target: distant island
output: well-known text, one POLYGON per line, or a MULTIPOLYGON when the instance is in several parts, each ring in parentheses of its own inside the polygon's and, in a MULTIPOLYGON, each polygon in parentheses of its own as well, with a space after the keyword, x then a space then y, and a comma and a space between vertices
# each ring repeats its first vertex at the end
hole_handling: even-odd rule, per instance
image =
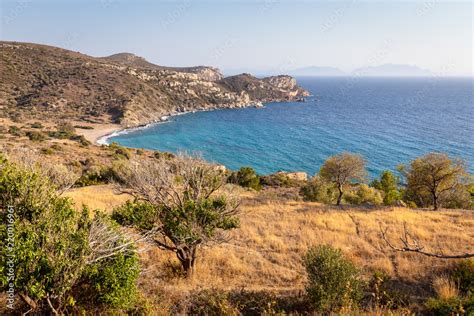
MULTIPOLYGON (((286 69, 285 72, 287 75, 296 76, 327 77, 348 76, 389 77, 424 77, 433 75, 432 71, 412 65, 400 64, 381 64, 383 65, 361 67, 351 71, 345 71, 335 67, 327 66, 312 66, 290 69, 286 69)), ((270 76, 278 73, 280 69, 258 70, 245 69, 241 68, 239 69, 228 69, 223 71, 227 74, 231 75, 244 72, 251 72, 259 76, 270 76)))
POLYGON ((355 69, 352 73, 352 75, 363 76, 404 76, 402 77, 411 76, 428 76, 433 75, 431 71, 424 69, 418 67, 413 65, 393 64, 385 64, 378 66, 372 66, 355 69))

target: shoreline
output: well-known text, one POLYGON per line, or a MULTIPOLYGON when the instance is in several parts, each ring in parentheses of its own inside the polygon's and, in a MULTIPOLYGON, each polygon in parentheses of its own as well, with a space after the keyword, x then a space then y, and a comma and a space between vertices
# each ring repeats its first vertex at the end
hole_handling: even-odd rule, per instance
POLYGON ((162 124, 171 122, 170 119, 174 117, 189 114, 200 112, 207 112, 219 110, 236 109, 244 109, 253 107, 258 108, 264 108, 266 103, 256 102, 252 102, 247 105, 243 107, 237 108, 215 108, 201 109, 189 111, 169 113, 161 116, 160 120, 156 120, 142 125, 138 125, 133 127, 122 127, 118 124, 104 124, 104 127, 92 130, 81 130, 81 134, 88 140, 96 146, 109 145, 108 140, 113 137, 125 134, 139 130, 146 129, 154 126, 158 124, 162 124))

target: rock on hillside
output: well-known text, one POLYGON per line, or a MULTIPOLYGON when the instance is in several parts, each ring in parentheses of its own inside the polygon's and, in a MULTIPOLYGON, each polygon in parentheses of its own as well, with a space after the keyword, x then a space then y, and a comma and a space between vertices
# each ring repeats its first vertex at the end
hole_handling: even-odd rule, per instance
POLYGON ((224 78, 218 68, 204 66, 188 67, 170 67, 160 66, 149 62, 143 58, 130 53, 119 53, 106 57, 102 58, 103 60, 124 65, 140 69, 164 70, 189 73, 193 73, 197 74, 200 80, 212 81, 216 81, 224 78))
POLYGON ((218 82, 230 91, 235 91, 240 92, 244 91, 249 94, 250 98, 260 102, 283 101, 292 101, 310 94, 305 90, 296 85, 296 80, 289 76, 276 76, 259 79, 249 74, 242 74, 224 78, 218 82))
POLYGON ((35 44, 11 42, 0 42, 0 116, 9 117, 16 120, 27 118, 43 120, 81 120, 100 123, 111 122, 121 123, 125 128, 159 120, 162 116, 180 112, 221 108, 246 107, 258 102, 293 100, 299 96, 308 95, 306 91, 298 87, 294 79, 287 76, 272 77, 261 80, 249 75, 242 75, 226 78, 215 68, 202 66, 185 68, 165 67, 153 64, 140 57, 126 53, 122 53, 102 58, 97 58, 59 48, 35 44))

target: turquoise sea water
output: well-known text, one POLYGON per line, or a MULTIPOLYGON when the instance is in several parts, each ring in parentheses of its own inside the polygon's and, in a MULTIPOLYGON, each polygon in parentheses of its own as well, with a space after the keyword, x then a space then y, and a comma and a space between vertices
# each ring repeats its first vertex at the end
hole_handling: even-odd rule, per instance
POLYGON ((169 122, 114 137, 108 141, 115 141, 125 146, 175 152, 179 151, 200 152, 208 160, 223 164, 229 168, 236 169, 242 166, 251 166, 263 175, 281 170, 290 171, 303 171, 314 174, 328 156, 344 151, 359 153, 366 158, 369 172, 372 177, 385 169, 395 169, 396 165, 431 151, 442 151, 466 160, 472 173, 474 166, 474 78, 298 78, 298 83, 314 94, 303 103, 269 103, 262 109, 253 108, 192 113, 171 118, 169 122))

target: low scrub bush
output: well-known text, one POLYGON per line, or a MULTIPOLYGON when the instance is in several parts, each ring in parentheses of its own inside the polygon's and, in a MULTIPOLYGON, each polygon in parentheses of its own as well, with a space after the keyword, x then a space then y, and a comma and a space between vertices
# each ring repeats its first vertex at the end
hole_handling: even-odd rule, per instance
POLYGON ((114 153, 112 154, 115 159, 125 159, 127 160, 131 158, 131 155, 130 150, 122 146, 121 146, 115 142, 113 142, 107 147, 114 153))
POLYGON ((210 316, 233 315, 238 315, 240 314, 234 306, 230 303, 228 298, 228 294, 222 291, 217 290, 213 289, 205 289, 192 293, 187 303, 186 314, 189 315, 210 316))
POLYGON ((365 204, 376 205, 380 205, 384 202, 381 193, 377 189, 370 187, 365 184, 359 184, 354 187, 346 193, 344 199, 347 203, 355 205, 361 205, 365 204))
POLYGON ((400 308, 408 306, 409 298, 405 295, 397 291, 392 289, 389 285, 391 278, 384 272, 377 271, 373 273, 372 277, 368 283, 368 286, 367 290, 370 294, 370 305, 372 308, 385 310, 386 309, 391 310, 400 308))
POLYGON ((32 141, 39 141, 37 142, 44 141, 46 139, 46 135, 44 133, 37 131, 28 131, 26 134, 27 137, 32 141))
POLYGON ((35 122, 31 124, 31 128, 40 129, 44 127, 42 124, 42 123, 39 122, 35 122))
POLYGON ((23 131, 17 126, 10 126, 8 131, 11 135, 20 137, 24 135, 23 131))
POLYGON ((306 269, 308 280, 306 291, 314 308, 319 312, 327 313, 334 312, 338 312, 344 309, 356 309, 362 296, 362 285, 359 279, 359 272, 352 262, 345 258, 341 250, 332 248, 330 245, 319 245, 309 249, 303 259, 303 263, 306 269))
POLYGON ((301 188, 300 193, 305 201, 319 202, 328 204, 336 202, 337 197, 337 193, 334 185, 326 181, 319 176, 315 176, 304 186, 301 188))
POLYGON ((56 192, 57 187, 37 169, 20 167, 9 162, 0 156, 0 205, 11 205, 15 212, 13 217, 8 217, 7 212, 0 212, 0 220, 6 224, 7 220, 14 225, 15 246, 11 249, 7 247, 9 232, 6 225, 0 225, 0 272, 8 268, 8 256, 15 257, 15 279, 10 281, 5 273, 0 273, 0 290, 6 291, 10 283, 14 282, 15 291, 33 313, 41 315, 58 314, 70 314, 81 309, 75 304, 84 296, 89 297, 86 303, 99 302, 105 306, 115 308, 122 308, 134 303, 136 293, 135 289, 138 276, 138 260, 135 250, 120 232, 115 224, 104 215, 96 214, 93 219, 85 207, 81 213, 75 210, 70 199, 58 196, 56 192))
POLYGON ((388 206, 393 205, 403 197, 399 190, 398 185, 400 181, 399 177, 395 176, 391 171, 385 169, 382 173, 379 179, 376 179, 371 182, 370 186, 382 192, 383 194, 383 203, 388 206))
POLYGON ((53 138, 64 139, 69 139, 74 136, 76 135, 74 126, 73 126, 69 123, 63 123, 58 125, 56 131, 51 131, 49 132, 49 136, 53 138))
POLYGON ((94 165, 90 166, 84 171, 82 175, 75 184, 76 186, 81 187, 93 185, 104 184, 110 183, 112 181, 116 181, 118 178, 117 173, 117 169, 115 169, 119 167, 114 164, 111 167, 94 165))
POLYGON ((470 294, 474 294, 474 259, 465 259, 467 260, 460 261, 455 267, 451 277, 459 286, 460 291, 464 294, 468 295, 470 294))
POLYGON ((154 155, 155 158, 158 159, 164 159, 169 160, 175 158, 175 155, 171 153, 167 152, 155 152, 154 155))
POLYGON ((474 315, 474 294, 469 297, 465 298, 457 297, 453 297, 448 299, 438 298, 429 298, 425 305, 429 314, 430 315, 442 316, 447 315, 474 315))
POLYGON ((258 191, 261 190, 262 186, 260 182, 260 178, 252 167, 243 167, 238 170, 239 171, 233 172, 232 172, 228 179, 229 184, 230 183, 237 184, 241 186, 246 188, 250 188, 258 191))
POLYGON ((260 177, 261 184, 265 186, 278 187, 300 187, 303 181, 300 181, 292 179, 287 175, 281 173, 277 173, 277 174, 268 175, 260 177))

